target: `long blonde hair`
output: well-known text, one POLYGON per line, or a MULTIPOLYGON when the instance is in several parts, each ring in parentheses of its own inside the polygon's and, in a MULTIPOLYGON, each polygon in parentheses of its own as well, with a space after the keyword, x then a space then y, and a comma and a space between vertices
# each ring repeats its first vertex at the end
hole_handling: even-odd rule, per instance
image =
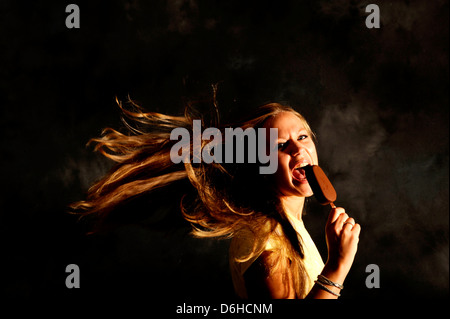
MULTIPOLYGON (((83 216, 96 215, 100 221, 105 221, 110 213, 124 203, 156 190, 181 181, 189 181, 180 202, 180 208, 184 218, 192 224, 194 236, 231 238, 243 229, 249 230, 256 236, 252 253, 244 259, 249 259, 261 253, 268 238, 275 236, 279 243, 278 257, 271 271, 282 268, 284 276, 288 276, 288 269, 291 270, 297 297, 304 298, 307 275, 304 267, 302 245, 288 219, 272 185, 269 181, 271 177, 259 174, 255 163, 234 164, 216 163, 186 163, 174 164, 170 157, 170 150, 176 142, 169 139, 173 128, 182 127, 192 132, 194 119, 191 108, 187 107, 184 116, 172 116, 151 112, 146 112, 130 99, 125 107, 121 102, 117 102, 122 111, 124 120, 130 132, 126 135, 110 128, 104 130, 101 137, 92 139, 89 143, 95 143, 95 150, 117 163, 113 169, 89 189, 86 200, 71 204, 72 211, 83 216)), ((303 116, 291 108, 277 103, 271 103, 260 107, 241 121, 219 127, 222 131, 225 127, 258 128, 281 112, 290 112, 298 116, 313 137, 313 134, 303 116)), ((202 118, 202 130, 208 123, 219 126, 217 112, 207 124, 202 118)), ((209 142, 202 141, 202 148, 209 142)))

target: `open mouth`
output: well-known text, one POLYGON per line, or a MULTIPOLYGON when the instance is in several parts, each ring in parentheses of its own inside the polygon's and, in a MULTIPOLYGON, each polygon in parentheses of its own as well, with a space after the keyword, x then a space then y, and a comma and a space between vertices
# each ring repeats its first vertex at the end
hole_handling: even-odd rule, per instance
POLYGON ((304 163, 300 163, 296 164, 296 165, 292 171, 292 175, 295 180, 302 182, 307 182, 306 175, 304 169, 302 168, 310 164, 309 163, 303 162, 304 163))

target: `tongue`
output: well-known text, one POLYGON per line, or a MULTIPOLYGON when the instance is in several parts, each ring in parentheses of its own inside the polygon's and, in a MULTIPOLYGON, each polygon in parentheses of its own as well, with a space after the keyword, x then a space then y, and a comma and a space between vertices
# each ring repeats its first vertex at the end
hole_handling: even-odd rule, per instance
POLYGON ((294 169, 293 172, 293 177, 298 180, 302 180, 306 178, 304 169, 294 169))

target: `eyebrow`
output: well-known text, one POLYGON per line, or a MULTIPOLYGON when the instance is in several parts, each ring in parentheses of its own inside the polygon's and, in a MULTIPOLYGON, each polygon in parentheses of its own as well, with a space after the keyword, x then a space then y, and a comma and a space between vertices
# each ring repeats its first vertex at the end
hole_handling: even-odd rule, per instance
MULTIPOLYGON (((305 131, 309 134, 308 130, 307 129, 303 127, 304 128, 302 128, 296 133, 299 134, 303 131, 305 131)), ((288 140, 288 138, 278 137, 278 140, 288 140)))

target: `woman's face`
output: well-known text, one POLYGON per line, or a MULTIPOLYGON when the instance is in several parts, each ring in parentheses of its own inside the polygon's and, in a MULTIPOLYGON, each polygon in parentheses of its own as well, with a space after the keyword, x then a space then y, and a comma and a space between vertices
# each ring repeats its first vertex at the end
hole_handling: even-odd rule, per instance
POLYGON ((277 142, 278 148, 278 167, 277 171, 274 175, 276 185, 279 192, 279 196, 293 196, 308 197, 314 195, 305 176, 305 172, 301 167, 308 165, 317 165, 318 163, 316 148, 309 131, 305 127, 301 119, 291 112, 281 112, 264 126, 278 129, 278 138, 277 142))

